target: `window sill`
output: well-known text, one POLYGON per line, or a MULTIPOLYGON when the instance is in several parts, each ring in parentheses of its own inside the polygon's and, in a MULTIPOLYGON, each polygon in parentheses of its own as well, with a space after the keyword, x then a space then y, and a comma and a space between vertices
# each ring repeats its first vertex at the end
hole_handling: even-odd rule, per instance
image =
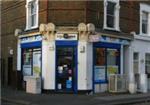
POLYGON ((35 26, 33 27, 28 27, 24 30, 27 31, 34 29, 37 29, 38 27, 39 26, 35 26))
POLYGON ((102 29, 107 30, 108 30, 120 32, 120 29, 112 28, 106 27, 102 29))

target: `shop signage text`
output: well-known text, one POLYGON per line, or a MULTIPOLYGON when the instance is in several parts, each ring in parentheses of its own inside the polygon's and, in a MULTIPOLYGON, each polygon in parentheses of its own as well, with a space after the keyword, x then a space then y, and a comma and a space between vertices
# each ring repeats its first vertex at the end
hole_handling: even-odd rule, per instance
POLYGON ((77 36, 79 35, 75 34, 71 33, 72 34, 61 33, 57 33, 55 37, 56 40, 77 40, 77 36))
POLYGON ((101 42, 108 42, 113 43, 124 44, 128 45, 129 43, 129 41, 125 39, 118 38, 114 38, 105 36, 102 36, 100 39, 101 42))
POLYGON ((100 36, 98 35, 90 35, 89 38, 89 42, 99 42, 100 40, 100 36))
POLYGON ((38 35, 35 36, 25 37, 24 37, 20 39, 21 41, 21 43, 25 43, 37 41, 41 41, 42 40, 42 36, 38 35))

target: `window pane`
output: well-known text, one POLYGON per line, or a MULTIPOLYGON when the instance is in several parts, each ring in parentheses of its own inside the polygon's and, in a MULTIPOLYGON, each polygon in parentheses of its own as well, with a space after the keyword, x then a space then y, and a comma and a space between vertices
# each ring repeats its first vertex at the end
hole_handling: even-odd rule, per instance
POLYGON ((96 64, 97 66, 101 66, 105 65, 105 48, 96 48, 96 64))
POLYGON ((134 53, 134 60, 138 60, 138 53, 134 53))
POLYGON ((119 61, 118 63, 119 59, 118 59, 120 55, 118 50, 116 49, 109 49, 108 47, 107 52, 107 76, 108 78, 110 74, 117 74, 119 71, 119 61))
POLYGON ((142 33, 143 33, 147 34, 148 24, 148 13, 147 12, 143 12, 142 17, 142 33))
POLYGON ((145 67, 146 73, 150 74, 150 54, 147 53, 145 57, 145 67))
POLYGON ((107 26, 113 28, 114 26, 114 17, 112 16, 107 15, 107 26))
POLYGON ((25 49, 24 51, 23 49, 23 67, 22 65, 23 70, 23 74, 24 76, 27 75, 31 75, 31 71, 32 67, 31 68, 32 62, 32 52, 31 51, 33 50, 29 49, 25 49))
POLYGON ((31 26, 35 26, 36 20, 36 15, 32 15, 31 18, 31 26))
POLYGON ((113 28, 114 26, 114 22, 115 12, 114 14, 115 10, 115 7, 116 3, 108 2, 107 9, 107 27, 109 27, 113 28))
POLYGON ((37 13, 36 12, 36 4, 34 0, 32 3, 31 1, 31 14, 37 13))
POLYGON ((142 33, 147 34, 147 23, 146 25, 143 21, 142 26, 142 33))
POLYGON ((35 0, 29 3, 30 8, 29 6, 29 23, 28 23, 30 28, 31 27, 32 27, 36 25, 36 18, 37 14, 36 13, 37 9, 36 5, 37 7, 36 2, 36 0, 35 0))
POLYGON ((116 4, 111 2, 108 2, 107 9, 107 14, 114 15, 115 7, 116 4))
POLYGON ((133 56, 133 63, 134 73, 138 73, 139 67, 138 69, 139 63, 139 59, 138 61, 139 57, 139 54, 138 53, 134 53, 133 56))
POLYGON ((119 55, 119 51, 118 53, 117 49, 107 49, 107 65, 117 65, 117 58, 119 55))

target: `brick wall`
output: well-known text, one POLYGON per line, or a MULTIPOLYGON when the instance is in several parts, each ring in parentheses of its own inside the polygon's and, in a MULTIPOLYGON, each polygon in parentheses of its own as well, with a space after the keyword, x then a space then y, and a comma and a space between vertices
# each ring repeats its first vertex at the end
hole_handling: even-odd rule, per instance
POLYGON ((48 22, 52 22, 57 25, 72 25, 75 26, 73 25, 77 26, 80 22, 85 22, 85 15, 86 17, 85 10, 86 2, 80 1, 49 1, 48 8, 48 22))

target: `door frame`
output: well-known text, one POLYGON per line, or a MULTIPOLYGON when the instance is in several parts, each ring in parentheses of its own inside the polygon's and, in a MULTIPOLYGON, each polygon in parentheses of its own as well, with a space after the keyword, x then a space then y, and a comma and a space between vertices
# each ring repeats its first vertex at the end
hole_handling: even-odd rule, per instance
MULTIPOLYGON (((57 41, 55 42, 56 46, 56 49, 59 47, 63 47, 61 48, 66 47, 70 47, 74 48, 75 52, 74 51, 75 60, 74 58, 75 62, 75 67, 76 65, 75 70, 75 74, 73 75, 74 77, 73 93, 77 94, 75 93, 77 93, 77 89, 78 85, 77 87, 78 83, 78 62, 77 64, 78 60, 78 55, 77 51, 78 53, 77 45, 78 47, 78 42, 76 41, 57 41)), ((57 50, 56 50, 55 59, 56 57, 55 64, 55 91, 58 91, 57 86, 57 70, 56 72, 57 68, 57 50)), ((66 90, 65 92, 67 92, 66 90)))

